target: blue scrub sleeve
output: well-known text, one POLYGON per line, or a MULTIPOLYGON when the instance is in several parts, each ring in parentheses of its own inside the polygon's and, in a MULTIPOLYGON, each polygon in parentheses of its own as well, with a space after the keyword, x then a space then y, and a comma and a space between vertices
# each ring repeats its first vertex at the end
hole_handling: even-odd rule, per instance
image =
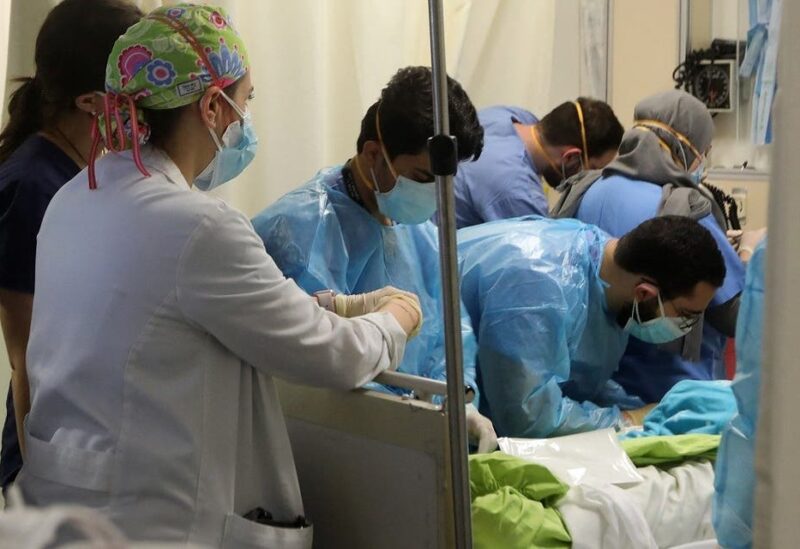
POLYGON ((502 219, 507 219, 530 215, 538 215, 546 217, 549 209, 547 201, 542 189, 542 183, 535 177, 522 177, 510 182, 503 182, 503 187, 496 199, 489 203, 475 205, 483 219, 486 222, 502 219))
POLYGON ((717 243, 725 264, 726 270, 726 275, 722 287, 719 288, 711 302, 710 307, 721 305, 729 301, 741 293, 744 287, 745 273, 745 266, 734 249, 728 241, 724 232, 711 214, 699 220, 700 224, 710 231, 717 243))
POLYGON ((570 356, 567 311, 560 289, 551 281, 541 279, 529 284, 521 283, 504 291, 490 291, 485 295, 478 337, 479 345, 479 365, 485 398, 491 403, 491 418, 499 435, 538 438, 563 435, 614 426, 620 419, 619 409, 615 406, 604 408, 587 401, 579 402, 565 396, 560 386, 570 378, 570 356), (526 304, 525 295, 531 296, 526 304))

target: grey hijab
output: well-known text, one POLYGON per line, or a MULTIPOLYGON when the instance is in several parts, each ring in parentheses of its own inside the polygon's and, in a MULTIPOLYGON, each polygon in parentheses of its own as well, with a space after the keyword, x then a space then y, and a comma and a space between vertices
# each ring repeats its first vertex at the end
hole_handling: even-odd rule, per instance
POLYGON ((603 170, 603 175, 620 174, 636 179, 645 180, 662 186, 669 183, 679 187, 696 187, 687 170, 697 156, 692 149, 668 131, 655 127, 635 127, 638 121, 653 120, 669 126, 687 138, 694 148, 702 154, 710 147, 714 129, 712 118, 705 105, 695 97, 681 90, 671 90, 648 97, 637 104, 634 113, 634 127, 626 131, 620 144, 618 157, 603 170), (678 165, 665 152, 661 145, 659 138, 667 145, 675 158, 679 159, 681 163, 686 159, 686 167, 678 165))

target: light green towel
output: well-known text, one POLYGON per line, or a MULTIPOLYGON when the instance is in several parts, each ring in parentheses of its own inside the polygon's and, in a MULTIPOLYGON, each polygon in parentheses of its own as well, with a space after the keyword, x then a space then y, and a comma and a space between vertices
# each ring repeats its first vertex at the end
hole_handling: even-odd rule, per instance
POLYGON ((568 487, 557 479, 546 467, 511 456, 496 452, 491 454, 474 455, 469 457, 473 529, 473 544, 476 549, 487 548, 568 548, 571 544, 571 538, 559 512, 552 505, 567 492, 568 487))
POLYGON ((686 435, 662 436, 654 436, 630 439, 621 441, 622 447, 636 466, 658 465, 679 463, 691 459, 702 459, 715 460, 720 440, 720 435, 704 434, 688 434, 686 435))

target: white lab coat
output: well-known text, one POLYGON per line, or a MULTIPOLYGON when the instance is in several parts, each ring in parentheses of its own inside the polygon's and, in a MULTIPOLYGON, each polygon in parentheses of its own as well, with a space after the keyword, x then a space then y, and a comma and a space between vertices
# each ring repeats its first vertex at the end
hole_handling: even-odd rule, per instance
POLYGON ((217 199, 191 190, 173 162, 159 150, 146 146, 142 154, 151 177, 145 178, 136 169, 129 153, 107 155, 97 163, 98 190, 89 191, 86 170, 58 191, 45 216, 39 236, 33 321, 27 359, 33 405, 26 421, 27 458, 19 482, 28 503, 78 503, 102 510, 132 539, 183 541, 226 547, 310 547, 311 530, 277 529, 244 520, 240 515, 261 506, 280 521, 304 515, 293 458, 272 375, 320 386, 354 388, 402 360, 406 335, 391 315, 380 312, 349 321, 320 309, 311 298, 280 273, 245 216, 217 199))

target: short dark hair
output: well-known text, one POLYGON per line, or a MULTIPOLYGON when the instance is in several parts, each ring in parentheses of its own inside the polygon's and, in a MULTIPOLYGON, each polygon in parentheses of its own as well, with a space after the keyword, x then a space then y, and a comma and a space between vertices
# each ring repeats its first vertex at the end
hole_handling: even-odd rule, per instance
MULTIPOLYGON (((419 154, 426 149, 428 140, 434 132, 432 97, 432 76, 430 67, 417 66, 400 69, 381 92, 380 99, 370 107, 361 122, 361 129, 357 144, 357 151, 361 152, 366 141, 379 141, 376 125, 376 112, 380 114, 381 135, 391 160, 401 154, 419 154)), ((462 86, 456 80, 447 77, 448 89, 450 134, 456 137, 459 160, 478 159, 483 147, 483 129, 479 122, 476 110, 462 86)))
MULTIPOLYGON (((618 149, 622 139, 624 129, 609 105, 602 101, 580 96, 577 100, 582 109, 588 151, 585 151, 590 158, 602 155, 609 151, 618 149)), ((583 150, 583 145, 577 109, 573 102, 569 101, 561 104, 542 118, 538 124, 542 135, 549 144, 555 146, 572 146, 583 150)))
POLYGON ((630 273, 641 274, 653 279, 659 287, 663 299, 673 299, 677 297, 690 295, 698 283, 705 282, 717 288, 722 286, 726 273, 725 263, 716 241, 709 231, 691 218, 680 216, 662 216, 647 220, 625 235, 619 241, 614 256, 615 263, 630 273))

